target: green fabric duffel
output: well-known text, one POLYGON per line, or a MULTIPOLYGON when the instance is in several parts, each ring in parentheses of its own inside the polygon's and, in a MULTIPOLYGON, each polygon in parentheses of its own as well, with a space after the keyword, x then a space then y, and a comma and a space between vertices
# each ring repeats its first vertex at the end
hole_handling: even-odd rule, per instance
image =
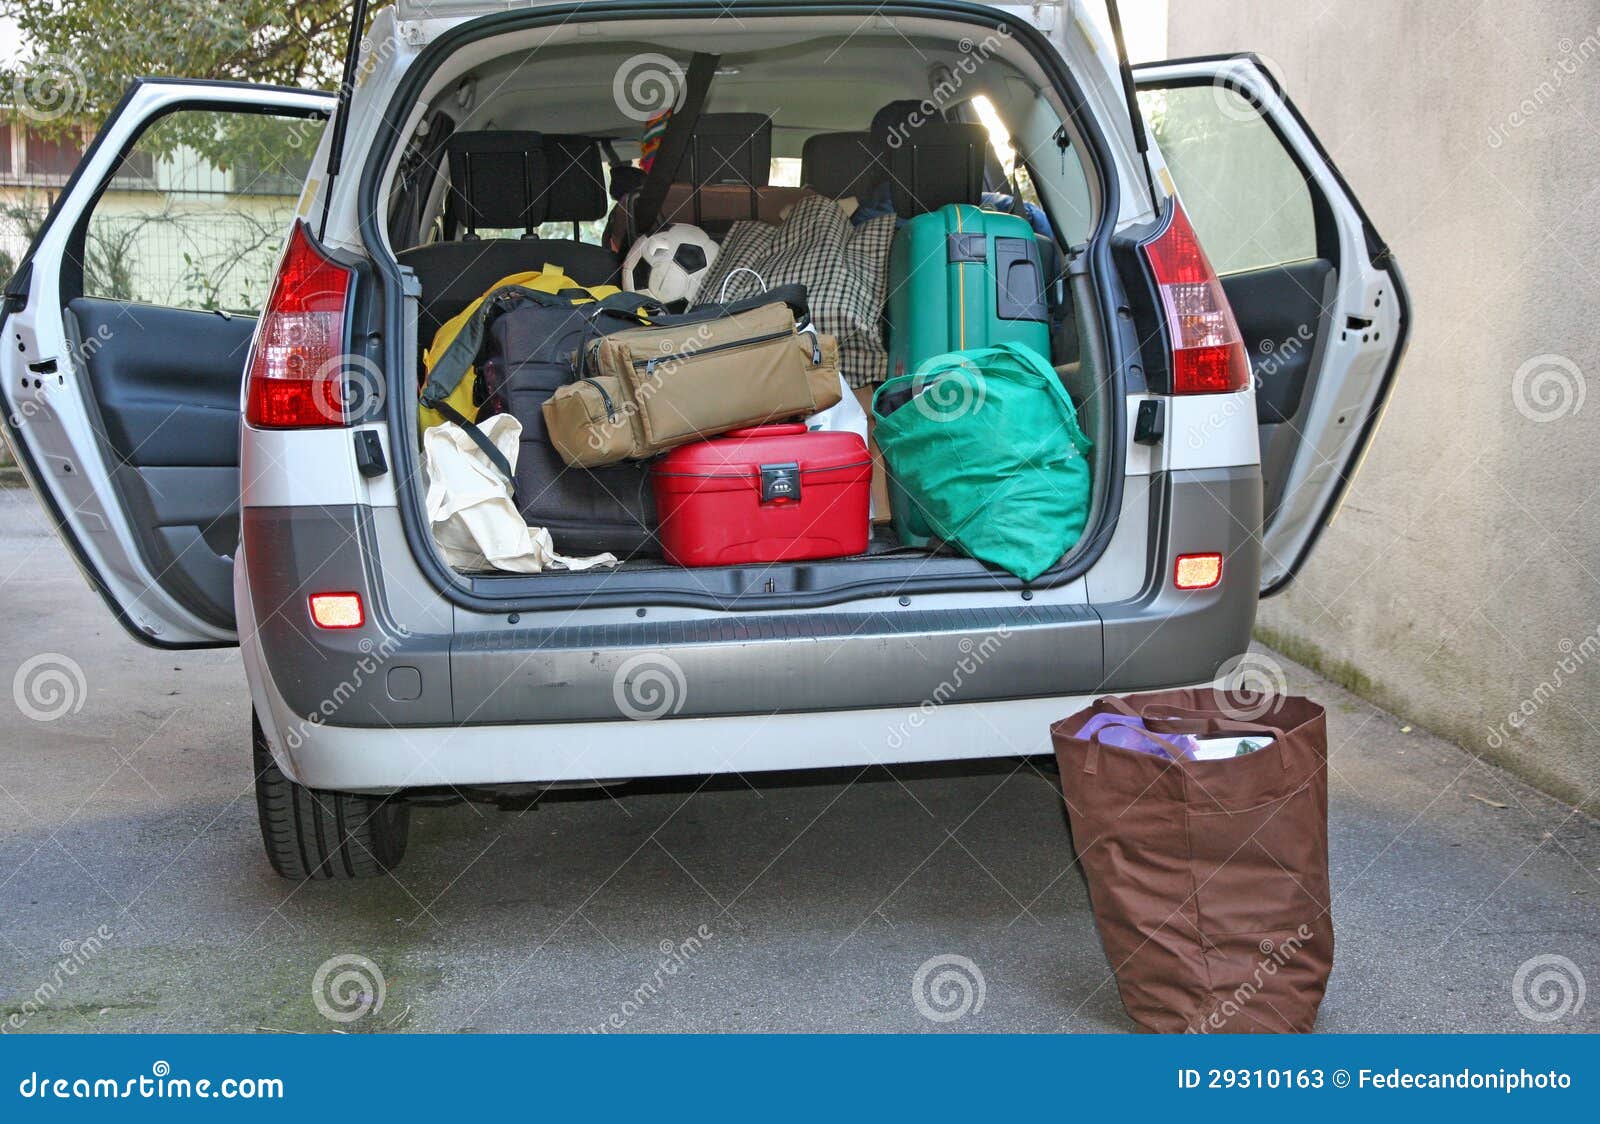
POLYGON ((1091 471, 1086 457, 1093 445, 1078 426, 1075 408, 1052 367, 1031 348, 1007 342, 993 347, 945 353, 925 361, 912 373, 886 381, 874 396, 875 434, 897 492, 896 527, 922 525, 935 536, 975 558, 995 565, 1030 581, 1059 560, 1083 533, 1090 503, 1091 471))

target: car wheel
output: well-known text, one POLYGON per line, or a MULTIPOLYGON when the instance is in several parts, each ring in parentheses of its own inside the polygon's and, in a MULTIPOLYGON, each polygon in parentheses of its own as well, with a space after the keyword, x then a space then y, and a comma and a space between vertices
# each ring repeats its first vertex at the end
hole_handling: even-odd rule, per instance
POLYGON ((404 856, 409 826, 409 808, 391 797, 363 795, 308 788, 289 779, 276 765, 258 718, 253 715, 253 756, 260 829, 269 862, 278 875, 297 881, 309 879, 350 879, 376 876, 394 868, 404 856))

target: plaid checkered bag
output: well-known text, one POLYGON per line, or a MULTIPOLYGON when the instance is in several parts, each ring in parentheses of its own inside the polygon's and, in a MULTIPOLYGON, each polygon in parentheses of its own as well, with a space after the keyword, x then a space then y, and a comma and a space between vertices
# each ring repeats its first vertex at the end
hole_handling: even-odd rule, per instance
POLYGON ((797 282, 805 286, 814 326, 838 339, 842 372, 850 387, 871 387, 886 378, 887 358, 880 321, 886 296, 889 250, 895 231, 895 218, 888 214, 854 228, 842 209, 832 199, 810 194, 797 203, 783 223, 776 225, 754 221, 735 222, 724 239, 711 270, 698 291, 700 304, 747 297, 764 289, 797 282))

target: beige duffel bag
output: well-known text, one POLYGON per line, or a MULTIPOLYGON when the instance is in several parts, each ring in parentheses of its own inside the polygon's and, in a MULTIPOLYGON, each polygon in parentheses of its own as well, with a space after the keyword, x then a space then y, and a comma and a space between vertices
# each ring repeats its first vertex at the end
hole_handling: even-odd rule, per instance
POLYGON ((750 301, 670 318, 670 322, 619 331, 591 342, 582 360, 584 377, 557 390, 542 406, 551 442, 568 465, 590 468, 648 456, 735 429, 809 415, 837 404, 841 396, 836 339, 797 325, 794 301, 784 301, 776 289, 753 308, 750 301))

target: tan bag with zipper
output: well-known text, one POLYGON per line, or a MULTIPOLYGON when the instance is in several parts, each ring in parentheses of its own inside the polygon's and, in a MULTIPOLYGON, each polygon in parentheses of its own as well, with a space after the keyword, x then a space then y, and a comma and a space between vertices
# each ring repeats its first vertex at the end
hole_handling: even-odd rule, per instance
POLYGON ((583 358, 583 379, 558 389, 542 407, 551 442, 568 465, 590 468, 645 457, 734 429, 809 415, 837 404, 841 398, 837 341, 810 328, 798 328, 794 308, 779 298, 726 315, 717 309, 665 324, 621 330, 591 342, 583 358))

